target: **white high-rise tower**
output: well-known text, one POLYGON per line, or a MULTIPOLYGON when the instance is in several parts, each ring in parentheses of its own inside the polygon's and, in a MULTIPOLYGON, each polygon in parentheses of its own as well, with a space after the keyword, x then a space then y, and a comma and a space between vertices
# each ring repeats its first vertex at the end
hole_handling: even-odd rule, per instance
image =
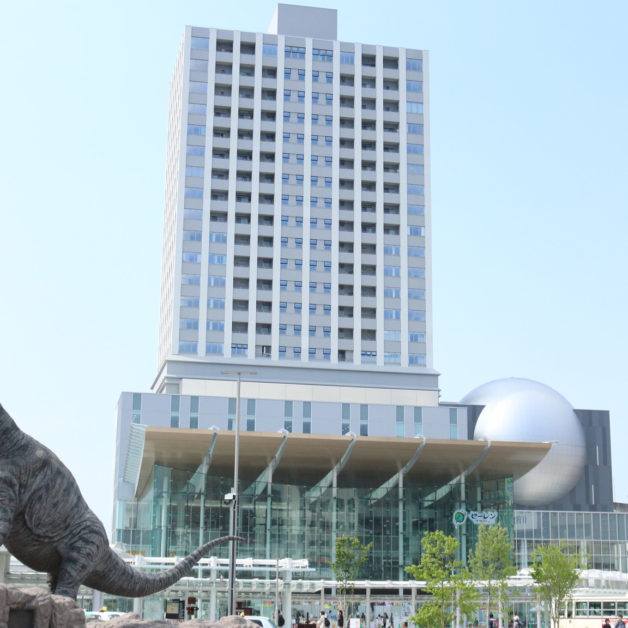
MULTIPOLYGON (((428 406, 436 403, 437 375, 432 368, 429 169, 427 57, 426 51, 338 41, 336 10, 279 4, 268 34, 187 26, 176 65, 171 90, 165 206, 158 375, 153 387, 158 392, 185 393, 185 381, 213 379, 228 364, 254 365, 264 381, 343 385, 353 384, 431 390, 428 406)), ((205 387, 200 394, 216 392, 205 387)))

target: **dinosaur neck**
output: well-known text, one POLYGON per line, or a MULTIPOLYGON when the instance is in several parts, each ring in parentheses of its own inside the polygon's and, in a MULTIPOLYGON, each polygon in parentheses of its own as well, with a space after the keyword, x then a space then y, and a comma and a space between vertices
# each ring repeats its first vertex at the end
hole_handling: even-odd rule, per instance
POLYGON ((25 435, 0 404, 0 454, 4 453, 5 454, 17 449, 23 442, 25 435))

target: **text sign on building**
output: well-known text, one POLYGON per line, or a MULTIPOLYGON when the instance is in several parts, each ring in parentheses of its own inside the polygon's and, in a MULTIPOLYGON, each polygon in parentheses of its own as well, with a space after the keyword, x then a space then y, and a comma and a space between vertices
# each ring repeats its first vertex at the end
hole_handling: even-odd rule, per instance
POLYGON ((166 604, 166 619, 185 619, 185 600, 175 600, 173 601, 168 601, 166 604))
POLYGON ((476 525, 492 525, 496 523, 498 518, 498 512, 493 510, 481 511, 467 511, 463 509, 458 509, 453 514, 452 518, 454 525, 459 526, 463 524, 468 519, 476 525))

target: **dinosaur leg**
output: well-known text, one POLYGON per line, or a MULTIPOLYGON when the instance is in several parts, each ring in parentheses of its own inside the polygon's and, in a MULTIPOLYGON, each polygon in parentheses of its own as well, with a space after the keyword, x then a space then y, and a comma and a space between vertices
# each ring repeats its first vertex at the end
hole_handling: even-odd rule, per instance
POLYGON ((9 472, 0 471, 0 546, 3 545, 9 534, 13 520, 15 509, 17 489, 17 482, 9 472))
POLYGON ((86 556, 82 552, 63 557, 55 583, 52 577, 54 587, 51 591, 55 594, 76 599, 80 585, 87 576, 92 570, 94 565, 93 560, 93 555, 86 556))
POLYGON ((52 592, 56 594, 76 599, 80 585, 94 569, 96 563, 96 559, 100 552, 101 544, 101 537, 89 530, 85 530, 66 547, 61 550, 62 558, 52 592))

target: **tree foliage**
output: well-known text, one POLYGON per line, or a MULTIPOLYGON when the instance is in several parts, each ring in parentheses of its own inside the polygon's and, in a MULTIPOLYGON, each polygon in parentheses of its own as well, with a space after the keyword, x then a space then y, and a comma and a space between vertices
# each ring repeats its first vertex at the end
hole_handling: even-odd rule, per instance
POLYGON ((372 546, 372 542, 367 545, 362 545, 357 537, 339 536, 335 542, 335 561, 329 563, 339 584, 339 588, 344 598, 344 606, 346 611, 346 598, 347 594, 352 588, 350 583, 358 579, 361 566, 367 561, 372 546))
POLYGON ((551 544, 538 548, 531 573, 536 585, 536 589, 541 599, 549 607, 551 622, 554 628, 558 628, 561 608, 570 596, 579 579, 578 563, 580 557, 568 555, 565 547, 557 544, 551 544))
POLYGON ((507 578, 517 573, 513 561, 512 555, 513 549, 512 542, 506 529, 500 525, 484 525, 479 528, 478 540, 474 550, 469 556, 469 565, 474 578, 484 582, 487 593, 487 616, 491 614, 491 601, 495 599, 503 604, 507 598, 507 578))
POLYGON ((422 548, 420 564, 406 567, 406 571, 418 580, 426 580, 426 591, 433 597, 420 606, 415 616, 411 618, 414 623, 423 627, 446 628, 454 621, 458 607, 462 615, 471 615, 477 607, 477 593, 469 573, 455 557, 460 543, 453 537, 445 535, 440 529, 433 532, 426 532, 421 540, 422 548))

